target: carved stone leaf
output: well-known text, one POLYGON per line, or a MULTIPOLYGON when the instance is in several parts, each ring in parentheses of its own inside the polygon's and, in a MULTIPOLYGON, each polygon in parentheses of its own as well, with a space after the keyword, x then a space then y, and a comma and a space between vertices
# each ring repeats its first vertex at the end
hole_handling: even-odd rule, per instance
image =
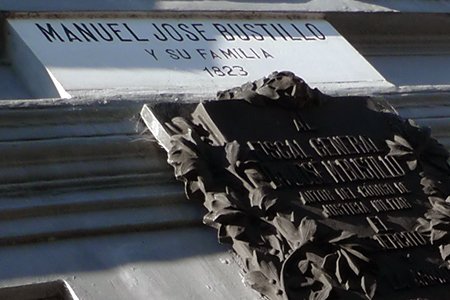
POLYGON ((170 133, 171 133, 171 135, 181 134, 183 133, 183 129, 179 127, 175 124, 171 122, 165 122, 165 125, 170 133))
POLYGON ((433 210, 429 210, 431 211, 426 212, 424 216, 428 219, 431 220, 431 226, 440 220, 445 219, 446 217, 446 216, 437 211, 433 210))
POLYGON ((189 147, 187 143, 189 143, 188 141, 181 139, 173 146, 168 154, 168 163, 174 165, 174 164, 178 165, 187 159, 197 158, 197 154, 189 147))
POLYGON ((220 224, 216 223, 208 224, 207 222, 203 222, 207 225, 218 229, 218 239, 219 243, 226 244, 224 243, 231 244, 233 243, 233 239, 229 234, 227 230, 227 226, 225 225, 220 224))
POLYGON ((440 213, 445 216, 450 218, 450 208, 447 204, 446 206, 444 201, 432 201, 431 198, 436 198, 434 197, 428 197, 430 198, 430 202, 432 202, 433 207, 434 210, 440 213))
POLYGON ((291 72, 287 71, 281 72, 274 72, 266 78, 262 78, 251 83, 250 82, 245 84, 240 87, 230 89, 225 91, 221 91, 217 93, 217 100, 236 99, 242 99, 258 106, 263 106, 269 103, 276 103, 276 104, 289 109, 303 107, 307 104, 320 101, 318 96, 322 94, 316 89, 312 90, 303 80, 291 72))
POLYGON ((327 284, 327 285, 322 288, 322 289, 318 291, 312 292, 309 298, 311 300, 324 300, 329 299, 329 298, 332 288, 331 284, 327 284))
POLYGON ((412 171, 415 170, 418 164, 417 160, 409 160, 411 161, 407 161, 408 168, 412 171))
POLYGON ((410 126, 417 128, 419 128, 419 125, 412 119, 407 119, 406 121, 408 122, 410 126))
POLYGON ((431 232, 430 237, 431 243, 434 244, 438 243, 443 239, 448 236, 448 231, 440 230, 433 229, 431 232))
POLYGON ((263 200, 261 207, 262 209, 266 211, 270 209, 272 207, 277 203, 278 198, 272 195, 266 195, 263 200))
POLYGON ((402 137, 398 135, 395 135, 394 137, 394 141, 399 145, 403 147, 405 149, 410 150, 412 151, 413 149, 409 142, 405 139, 402 137))
POLYGON ((260 87, 265 84, 268 80, 266 77, 262 77, 264 78, 261 78, 253 82, 253 88, 254 90, 260 87))
POLYGON ((256 169, 254 168, 246 168, 244 171, 244 172, 252 181, 257 183, 257 185, 262 184, 260 183, 265 183, 266 178, 256 169))
POLYGON ((446 219, 446 217, 442 214, 438 212, 434 211, 430 211, 425 214, 425 215, 430 221, 430 228, 431 230, 436 229, 435 226, 440 224, 442 221, 446 219))
POLYGON ((417 157, 415 156, 414 149, 409 143, 409 142, 402 137, 397 135, 394 136, 394 141, 386 140, 387 145, 390 149, 390 151, 389 155, 398 157, 403 159, 406 160, 409 169, 411 170, 415 170, 418 164, 417 157))
POLYGON ((355 274, 355 275, 359 275, 360 274, 360 270, 358 266, 358 262, 357 264, 352 257, 346 250, 342 249, 340 251, 345 258, 347 263, 350 268, 355 274))
POLYGON ((168 163, 174 166, 175 171, 175 176, 178 178, 186 176, 189 173, 196 170, 198 168, 197 163, 197 153, 192 149, 193 145, 192 143, 183 138, 179 138, 168 154, 168 163))
POLYGON ((447 218, 443 218, 437 219, 437 218, 431 220, 431 225, 434 230, 450 231, 450 220, 447 218))
POLYGON ((440 197, 431 196, 427 198, 429 199, 429 200, 432 205, 435 206, 436 204, 440 204, 445 203, 445 200, 440 197))
POLYGON ((227 233, 229 234, 227 235, 231 237, 235 240, 242 240, 242 236, 243 236, 245 231, 245 227, 241 226, 231 225, 227 225, 223 228, 225 228, 227 233))
POLYGON ((345 251, 361 260, 362 260, 368 263, 370 260, 369 258, 362 253, 358 251, 355 249, 348 247, 347 248, 346 246, 345 251))
POLYGON ((241 211, 237 210, 233 208, 224 208, 215 212, 213 221, 216 222, 224 224, 232 224, 241 223, 238 221, 243 221, 247 216, 246 214, 241 211))
POLYGON ((450 192, 450 191, 449 187, 438 180, 434 178, 427 177, 426 178, 424 173, 419 174, 423 177, 419 183, 423 186, 423 190, 426 195, 447 197, 447 196, 450 192))
POLYGON ((276 285, 270 283, 268 278, 265 276, 263 272, 259 271, 254 271, 247 273, 244 277, 244 283, 262 294, 267 296, 271 299, 282 299, 278 291, 280 291, 279 290, 276 285))
POLYGON ((275 205, 278 198, 270 193, 271 189, 267 186, 263 186, 255 189, 251 191, 250 196, 250 201, 251 205, 255 207, 259 207, 261 210, 266 211, 272 207, 274 205, 275 205))
POLYGON ((310 261, 307 259, 303 260, 302 260, 298 263, 298 267, 301 273, 304 274, 307 272, 310 266, 310 261))
POLYGON ((276 235, 272 234, 273 235, 266 235, 262 236, 263 240, 266 241, 270 249, 269 252, 270 255, 277 256, 280 260, 284 259, 284 248, 282 243, 278 237, 276 235))
POLYGON ((252 267, 248 270, 255 271, 262 273, 256 276, 262 281, 258 282, 264 287, 264 290, 259 291, 270 298, 268 299, 281 299, 282 292, 279 285, 281 283, 280 278, 280 271, 277 267, 279 263, 278 259, 272 256, 262 253, 258 251, 253 251, 253 256, 250 264, 252 267), (261 274, 265 276, 261 278, 261 274))
POLYGON ((326 270, 334 270, 336 266, 336 262, 338 257, 338 254, 336 253, 332 253, 328 254, 324 257, 322 265, 322 268, 326 270))
POLYGON ((224 91, 218 91, 216 97, 217 100, 228 100, 233 99, 234 94, 232 89, 224 91))
POLYGON ((289 278, 285 281, 284 286, 286 290, 300 290, 302 289, 311 287, 315 282, 316 281, 312 278, 309 277, 305 277, 300 279, 298 278, 289 278))
POLYGON ((247 270, 251 270, 250 266, 251 262, 250 263, 252 255, 252 251, 250 248, 249 242, 247 241, 236 240, 231 242, 230 241, 230 245, 232 243, 233 244, 233 248, 240 257, 245 258, 246 258, 244 264, 245 262, 246 268, 247 270))
POLYGON ((417 219, 418 225, 416 228, 416 232, 417 231, 424 235, 428 235, 431 230, 431 223, 427 220, 424 218, 419 218, 417 219))
POLYGON ((274 79, 276 80, 271 83, 272 87, 273 86, 278 90, 286 90, 290 88, 294 85, 293 79, 287 76, 278 76, 274 79))
POLYGON ((317 227, 316 222, 307 218, 303 218, 298 228, 295 227, 293 222, 285 218, 278 216, 274 218, 274 223, 277 228, 285 238, 288 242, 292 249, 295 249, 300 247, 307 243, 313 236, 315 234, 317 227))
POLYGON ((317 266, 321 266, 323 262, 323 258, 316 254, 311 252, 307 252, 306 255, 307 259, 315 265, 317 266))
POLYGON ((291 221, 282 217, 278 216, 274 218, 274 224, 279 231, 284 237, 292 248, 294 248, 297 243, 299 242, 300 238, 300 237, 299 233, 297 229, 291 221))
POLYGON ((193 130, 197 133, 203 136, 205 136, 209 135, 209 133, 201 127, 194 124, 189 120, 186 119, 182 117, 176 117, 171 120, 171 121, 173 125, 180 129, 179 134, 184 134, 189 133, 193 130))
POLYGON ((166 122, 165 125, 172 131, 172 135, 183 134, 187 133, 188 130, 190 126, 188 124, 184 118, 180 117, 174 117, 170 122, 166 122))
POLYGON ((361 277, 361 287, 365 294, 368 299, 373 299, 373 298, 375 294, 377 285, 376 281, 374 277, 370 275, 365 275, 361 277))
POLYGON ((236 142, 238 141, 232 141, 234 142, 227 143, 225 146, 226 157, 228 161, 232 167, 236 166, 237 163, 239 159, 240 145, 236 142))
POLYGON ((204 205, 208 210, 209 211, 217 211, 224 208, 231 207, 233 206, 232 203, 224 193, 206 193, 204 205))
POLYGON ((270 279, 275 282, 279 282, 279 271, 275 265, 273 261, 267 260, 260 260, 260 262, 259 266, 262 272, 268 276, 269 278, 270 279))
POLYGON ((299 232, 299 246, 301 246, 305 244, 312 239, 317 230, 317 225, 315 221, 311 219, 309 219, 305 217, 306 218, 303 218, 301 222, 298 230, 299 232))
POLYGON ((228 194, 224 193, 206 193, 204 205, 208 210, 208 212, 203 219, 204 223, 210 226, 217 227, 216 223, 225 224, 239 224, 246 220, 247 215, 242 211, 236 208, 231 201, 232 197, 228 194))
POLYGON ((190 200, 192 198, 192 194, 194 194, 200 191, 203 192, 205 191, 204 186, 203 184, 197 181, 190 181, 185 183, 185 193, 190 200))
POLYGON ((195 172, 197 169, 197 161, 192 159, 188 159, 190 160, 185 160, 184 162, 180 164, 175 166, 174 171, 176 178, 188 177, 191 172, 195 172))
POLYGON ((315 291, 311 293, 309 299, 312 300, 324 300, 329 299, 329 297, 333 287, 331 283, 332 281, 331 277, 327 274, 322 269, 318 268, 313 265, 312 268, 312 272, 315 278, 323 284, 322 288, 318 291, 315 291))
POLYGON ((436 194, 436 190, 434 186, 434 183, 432 179, 427 177, 423 177, 420 181, 420 183, 423 187, 423 192, 427 195, 434 195, 436 194))
POLYGON ((446 244, 444 245, 440 245, 439 248, 441 256, 444 261, 447 261, 449 259, 450 255, 450 244, 446 244))
POLYGON ((235 92, 234 98, 237 99, 243 99, 248 102, 254 105, 258 106, 262 106, 265 104, 264 99, 260 97, 258 93, 253 90, 243 90, 236 93, 235 92))
POLYGON ((205 216, 204 214, 203 221, 205 225, 211 226, 216 228, 218 223, 216 222, 217 216, 217 211, 209 211, 205 216))
POLYGON ((329 242, 335 244, 348 244, 355 236, 356 235, 348 231, 342 231, 339 236, 335 238, 330 240, 329 242))
POLYGON ((414 151, 412 147, 403 137, 396 135, 394 137, 394 141, 387 140, 386 142, 390 149, 390 155, 402 157, 402 156, 410 154, 414 151))
POLYGON ((339 283, 342 284, 346 282, 350 275, 349 275, 351 270, 345 258, 340 251, 337 252, 338 256, 336 262, 336 264, 335 275, 339 283))
POLYGON ((280 95, 277 93, 276 89, 271 86, 267 85, 264 85, 256 90, 257 93, 266 97, 274 100, 279 99, 280 95))

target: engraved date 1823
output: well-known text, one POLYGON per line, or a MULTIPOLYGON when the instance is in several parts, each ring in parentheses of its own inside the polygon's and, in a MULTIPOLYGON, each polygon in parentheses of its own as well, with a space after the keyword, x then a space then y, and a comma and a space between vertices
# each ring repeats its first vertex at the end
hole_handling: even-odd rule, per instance
POLYGON ((211 77, 219 77, 232 76, 230 77, 239 76, 241 77, 248 76, 248 72, 241 66, 236 65, 232 66, 225 66, 227 65, 219 67, 218 66, 206 67, 201 71, 203 71, 207 72, 211 77))

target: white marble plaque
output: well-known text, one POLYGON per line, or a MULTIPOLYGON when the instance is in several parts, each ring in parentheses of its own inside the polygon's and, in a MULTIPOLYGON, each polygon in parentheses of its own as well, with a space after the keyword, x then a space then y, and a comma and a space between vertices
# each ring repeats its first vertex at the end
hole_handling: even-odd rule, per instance
POLYGON ((301 77, 311 86, 327 90, 331 85, 335 88, 391 86, 327 21, 315 20, 296 21, 284 20, 254 20, 238 21, 234 20, 134 19, 38 19, 32 20, 9 20, 12 27, 30 48, 36 56, 61 84, 67 90, 124 88, 135 89, 149 89, 158 92, 212 93, 264 77, 274 71, 290 70, 301 77))

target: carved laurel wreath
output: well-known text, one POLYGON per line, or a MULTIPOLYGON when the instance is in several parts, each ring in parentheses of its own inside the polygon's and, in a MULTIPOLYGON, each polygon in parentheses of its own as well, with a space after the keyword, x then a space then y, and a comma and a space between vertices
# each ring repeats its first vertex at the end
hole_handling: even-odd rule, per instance
POLYGON ((431 244, 439 248, 442 260, 450 263, 450 174, 450 169, 447 163, 449 156, 448 151, 434 139, 430 135, 430 130, 427 128, 420 127, 411 120, 406 120, 403 125, 401 120, 397 119, 391 121, 403 129, 402 136, 396 135, 393 141, 386 141, 390 149, 390 155, 396 156, 399 160, 405 160, 411 171, 417 169, 422 178, 420 183, 423 187, 423 191, 428 197, 430 208, 423 218, 418 219, 419 224, 416 230, 423 235, 428 237, 431 244))
MULTIPOLYGON (((236 142, 229 143, 224 147, 213 147, 207 141, 207 137, 199 135, 187 121, 181 133, 173 137, 173 147, 169 154, 168 162, 174 166, 176 177, 185 182, 187 196, 191 198, 202 197, 208 212, 204 217, 204 223, 217 229, 219 242, 231 244, 243 261, 247 272, 243 282, 272 300, 297 299, 296 294, 303 294, 305 289, 310 291, 309 299, 330 299, 333 290, 340 289, 360 292, 369 299, 373 297, 376 287, 373 271, 375 269, 367 254, 369 250, 355 235, 348 232, 331 231, 327 228, 322 228, 313 220, 300 216, 294 212, 288 214, 277 210, 277 199, 269 185, 253 188, 248 178, 261 176, 252 166, 253 162, 241 160, 244 155, 236 142), (210 180, 215 177, 210 170, 225 170, 230 176, 228 183, 233 185, 224 185, 210 180), (226 161, 211 160, 209 153, 222 151, 226 161)), ((177 120, 179 126, 182 120, 177 120)))
MULTIPOLYGON (((371 259, 371 250, 366 241, 349 232, 333 230, 315 221, 302 216, 299 212, 283 210, 273 189, 263 182, 263 177, 255 166, 255 162, 247 159, 248 153, 236 142, 231 142, 221 147, 212 145, 205 130, 185 119, 176 118, 167 126, 173 130, 172 145, 167 161, 174 167, 176 179, 184 181, 188 198, 200 198, 208 212, 204 217, 204 223, 217 229, 219 242, 231 244, 243 262, 246 270, 244 282, 263 295, 273 300, 284 300, 303 299, 317 300, 334 299, 336 295, 344 299, 373 299, 377 285, 375 280, 377 267, 371 259), (260 183, 256 188, 251 182, 260 183), (220 183, 214 180, 220 177, 220 183)), ((448 157, 447 151, 429 136, 429 132, 416 126, 410 120, 406 123, 396 116, 387 114, 394 132, 398 132, 393 141, 386 141, 391 150, 389 154, 406 161, 410 169, 420 168, 425 194, 429 196, 431 208, 419 222, 418 230, 430 238, 431 243, 439 247, 443 260, 450 261, 450 202, 449 191, 443 187, 448 186, 450 172, 446 161, 448 157)), ((291 72, 274 72, 268 77, 218 94, 218 99, 244 99, 256 105, 278 105, 291 109, 299 109, 311 105, 320 105, 323 95, 317 90, 313 90, 291 72)))

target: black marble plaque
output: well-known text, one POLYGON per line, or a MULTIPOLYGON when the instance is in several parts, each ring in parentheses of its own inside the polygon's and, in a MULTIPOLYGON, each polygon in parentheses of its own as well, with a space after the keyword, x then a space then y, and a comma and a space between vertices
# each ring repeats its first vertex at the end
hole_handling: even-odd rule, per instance
POLYGON ((208 210, 203 222, 217 229, 220 242, 231 244, 241 259, 246 272, 245 283, 270 299, 398 299, 445 299, 450 291, 450 271, 448 263, 450 256, 450 213, 448 152, 430 136, 429 131, 401 118, 383 101, 366 97, 330 97, 310 88, 299 78, 288 72, 282 72, 219 94, 219 101, 202 102, 194 106, 180 104, 168 110, 169 104, 158 104, 144 107, 142 117, 149 124, 159 124, 159 133, 154 131, 156 138, 164 132, 161 142, 168 151, 168 162, 174 166, 176 178, 185 181, 187 197, 201 199, 208 210))

